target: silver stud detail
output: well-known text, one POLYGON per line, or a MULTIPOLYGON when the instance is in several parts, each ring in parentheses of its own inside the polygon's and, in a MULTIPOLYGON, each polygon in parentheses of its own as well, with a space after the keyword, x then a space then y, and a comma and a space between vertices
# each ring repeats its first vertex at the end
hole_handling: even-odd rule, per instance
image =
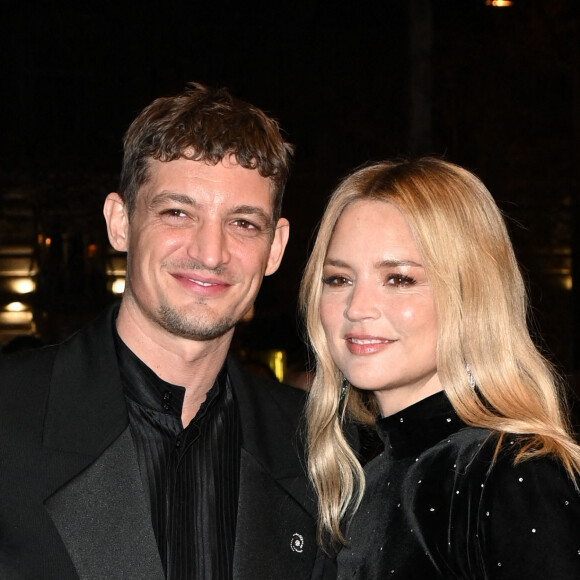
POLYGON ((290 544, 291 550, 298 553, 302 553, 303 552, 304 544, 304 539, 302 535, 298 533, 294 533, 292 536, 290 544))

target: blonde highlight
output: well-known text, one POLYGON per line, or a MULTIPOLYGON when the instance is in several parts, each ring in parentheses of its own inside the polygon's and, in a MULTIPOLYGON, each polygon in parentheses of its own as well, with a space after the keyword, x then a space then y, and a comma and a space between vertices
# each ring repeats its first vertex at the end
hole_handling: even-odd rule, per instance
POLYGON ((328 538, 332 544, 345 543, 339 522, 359 506, 364 486, 364 472, 344 436, 342 426, 345 419, 369 423, 374 422, 377 406, 367 393, 352 388, 341 410, 338 402, 342 375, 332 361, 320 320, 320 301, 322 290, 322 269, 333 231, 345 208, 360 200, 376 200, 394 204, 406 218, 424 261, 426 273, 432 287, 439 324, 437 367, 441 383, 460 418, 468 425, 487 428, 499 434, 512 433, 522 436, 516 462, 544 455, 553 455, 559 459, 572 477, 580 472, 580 449, 572 438, 566 416, 563 384, 550 364, 534 345, 528 330, 528 305, 525 285, 509 237, 503 216, 486 187, 475 175, 456 165, 436 158, 423 158, 415 161, 385 162, 361 168, 342 181, 330 198, 301 284, 300 303, 316 364, 316 373, 307 408, 308 469, 319 498, 319 541, 328 538), (465 365, 468 364, 477 385, 475 390, 469 383, 465 365))

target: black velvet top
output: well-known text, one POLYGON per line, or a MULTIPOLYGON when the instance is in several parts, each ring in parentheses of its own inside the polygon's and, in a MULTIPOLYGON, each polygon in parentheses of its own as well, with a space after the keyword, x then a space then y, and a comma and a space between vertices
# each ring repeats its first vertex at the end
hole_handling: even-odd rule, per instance
POLYGON ((497 462, 490 467, 497 440, 488 430, 465 426, 458 418, 444 393, 438 393, 394 415, 379 420, 376 425, 386 449, 365 467, 367 486, 362 504, 347 530, 348 545, 337 556, 338 578, 428 580, 432 579, 555 580, 580 580, 580 497, 567 474, 558 462, 545 458, 526 461, 513 467, 512 458, 518 441, 512 435, 506 438, 497 462))

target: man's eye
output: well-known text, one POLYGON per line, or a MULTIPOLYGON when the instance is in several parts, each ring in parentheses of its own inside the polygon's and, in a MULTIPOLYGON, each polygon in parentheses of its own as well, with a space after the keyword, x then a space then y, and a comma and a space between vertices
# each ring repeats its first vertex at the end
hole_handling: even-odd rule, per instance
POLYGON ((167 209, 162 212, 162 215, 169 218, 182 218, 187 216, 187 215, 183 210, 177 209, 167 209))
POLYGON ((257 225, 247 220, 243 219, 235 219, 233 223, 238 227, 242 229, 243 229, 252 230, 250 229, 258 230, 259 228, 257 225))
POLYGON ((323 284, 330 287, 342 287, 350 284, 350 280, 343 276, 335 275, 331 275, 333 276, 328 276, 323 278, 323 284))

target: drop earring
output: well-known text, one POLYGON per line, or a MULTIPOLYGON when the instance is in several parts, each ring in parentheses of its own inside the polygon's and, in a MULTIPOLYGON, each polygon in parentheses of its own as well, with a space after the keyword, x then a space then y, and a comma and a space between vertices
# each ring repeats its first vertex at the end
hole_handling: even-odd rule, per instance
POLYGON ((476 383, 473 375, 471 371, 468 363, 466 363, 466 369, 468 376, 469 383, 472 389, 475 389, 476 387, 476 383))
POLYGON ((343 376, 342 384, 339 397, 339 403, 343 401, 347 393, 348 387, 349 387, 349 383, 345 376, 344 378, 343 376))

